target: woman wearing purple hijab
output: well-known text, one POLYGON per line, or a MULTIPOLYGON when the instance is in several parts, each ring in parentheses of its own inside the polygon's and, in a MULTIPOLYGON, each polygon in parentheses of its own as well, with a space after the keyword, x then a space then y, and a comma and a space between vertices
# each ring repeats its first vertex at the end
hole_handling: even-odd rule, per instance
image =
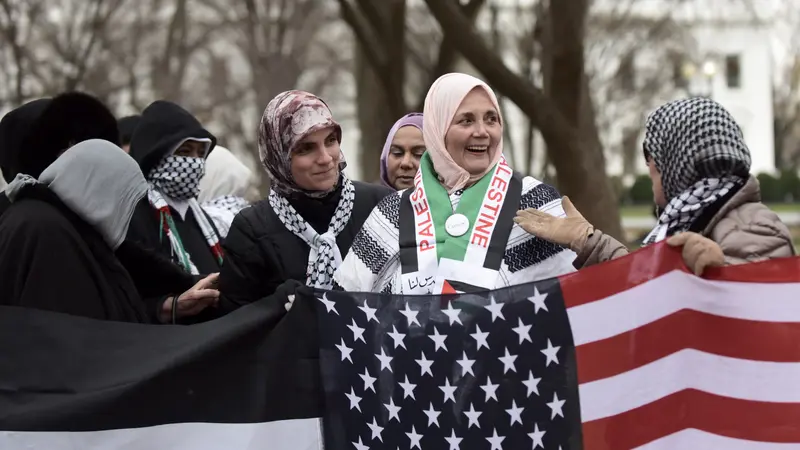
POLYGON ((396 190, 402 190, 413 186, 414 177, 419 167, 420 158, 426 150, 422 132, 423 122, 423 115, 419 113, 410 113, 399 119, 390 130, 383 148, 380 160, 381 172, 381 179, 383 184, 396 190))

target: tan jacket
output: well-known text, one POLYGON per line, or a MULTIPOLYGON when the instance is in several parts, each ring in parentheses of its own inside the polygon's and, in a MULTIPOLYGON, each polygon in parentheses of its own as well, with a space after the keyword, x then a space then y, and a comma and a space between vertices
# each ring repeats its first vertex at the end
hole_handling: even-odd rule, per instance
MULTIPOLYGON (((721 248, 726 258, 726 264, 739 264, 796 255, 791 236, 787 227, 774 212, 761 202, 759 183, 756 178, 750 177, 746 184, 718 211, 701 234, 716 242, 721 248)), ((577 257, 573 265, 579 269, 620 257, 628 254, 628 249, 612 237, 596 230, 577 257)))

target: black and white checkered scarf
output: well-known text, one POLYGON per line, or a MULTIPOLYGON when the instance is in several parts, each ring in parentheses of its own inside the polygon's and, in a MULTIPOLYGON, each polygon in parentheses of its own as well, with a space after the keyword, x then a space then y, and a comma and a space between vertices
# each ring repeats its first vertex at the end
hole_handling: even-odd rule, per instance
POLYGON ((223 261, 223 252, 220 244, 221 238, 220 234, 212 225, 196 198, 199 191, 199 183, 205 172, 205 159, 201 158, 167 155, 150 172, 147 177, 150 187, 148 191, 148 200, 151 206, 159 212, 159 230, 164 231, 169 240, 173 258, 188 272, 195 275, 200 273, 186 249, 174 223, 169 206, 164 196, 177 200, 186 201, 193 214, 193 216, 220 267, 223 261))
POLYGON ((688 230, 706 209, 745 183, 749 175, 751 157, 740 128, 731 115, 719 104, 709 98, 691 98, 670 102, 660 107, 649 116, 646 123, 644 146, 645 158, 652 158, 661 175, 662 187, 668 203, 661 214, 655 227, 644 240, 645 245, 657 242, 668 236, 688 230))
POLYGON ((271 191, 269 195, 270 205, 285 227, 309 245, 310 249, 307 268, 307 279, 306 284, 315 288, 330 289, 333 285, 333 276, 337 268, 341 265, 342 257, 336 241, 338 235, 349 221, 353 206, 355 189, 351 181, 342 173, 340 180, 342 187, 340 199, 327 231, 321 235, 316 232, 291 205, 285 197, 275 191, 271 191))

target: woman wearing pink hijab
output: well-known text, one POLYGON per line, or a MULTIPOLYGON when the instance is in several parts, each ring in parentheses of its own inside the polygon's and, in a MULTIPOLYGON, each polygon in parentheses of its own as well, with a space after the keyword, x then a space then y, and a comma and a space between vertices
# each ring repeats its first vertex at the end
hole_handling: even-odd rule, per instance
POLYGON ((426 149, 422 133, 423 117, 421 113, 409 113, 398 120, 390 130, 383 148, 380 160, 381 178, 383 184, 396 190, 401 190, 413 187, 413 179, 419 167, 419 162, 426 149))
POLYGON ((335 286, 344 290, 409 294, 471 292, 494 289, 560 275, 574 271, 572 263, 576 255, 573 251, 530 235, 513 222, 518 210, 532 208, 560 217, 565 217, 558 190, 531 177, 524 177, 510 168, 503 156, 503 122, 496 97, 488 84, 474 77, 459 72, 441 76, 431 87, 426 97, 423 114, 423 136, 427 151, 421 158, 412 188, 387 196, 374 209, 356 238, 349 253, 334 276, 335 286))

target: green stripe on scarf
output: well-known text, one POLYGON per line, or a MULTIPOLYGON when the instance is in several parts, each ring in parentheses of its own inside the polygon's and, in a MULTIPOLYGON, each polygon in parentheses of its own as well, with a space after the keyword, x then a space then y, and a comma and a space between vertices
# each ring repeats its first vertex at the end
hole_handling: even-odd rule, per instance
POLYGON ((475 184, 465 189, 461 197, 455 213, 464 214, 469 220, 469 227, 466 233, 458 237, 451 236, 446 232, 445 225, 447 219, 454 214, 449 195, 444 187, 439 181, 434 169, 432 161, 428 153, 424 153, 419 165, 422 173, 422 182, 434 223, 437 249, 437 259, 446 258, 462 262, 465 256, 472 230, 479 214, 481 206, 494 174, 495 166, 475 184))

